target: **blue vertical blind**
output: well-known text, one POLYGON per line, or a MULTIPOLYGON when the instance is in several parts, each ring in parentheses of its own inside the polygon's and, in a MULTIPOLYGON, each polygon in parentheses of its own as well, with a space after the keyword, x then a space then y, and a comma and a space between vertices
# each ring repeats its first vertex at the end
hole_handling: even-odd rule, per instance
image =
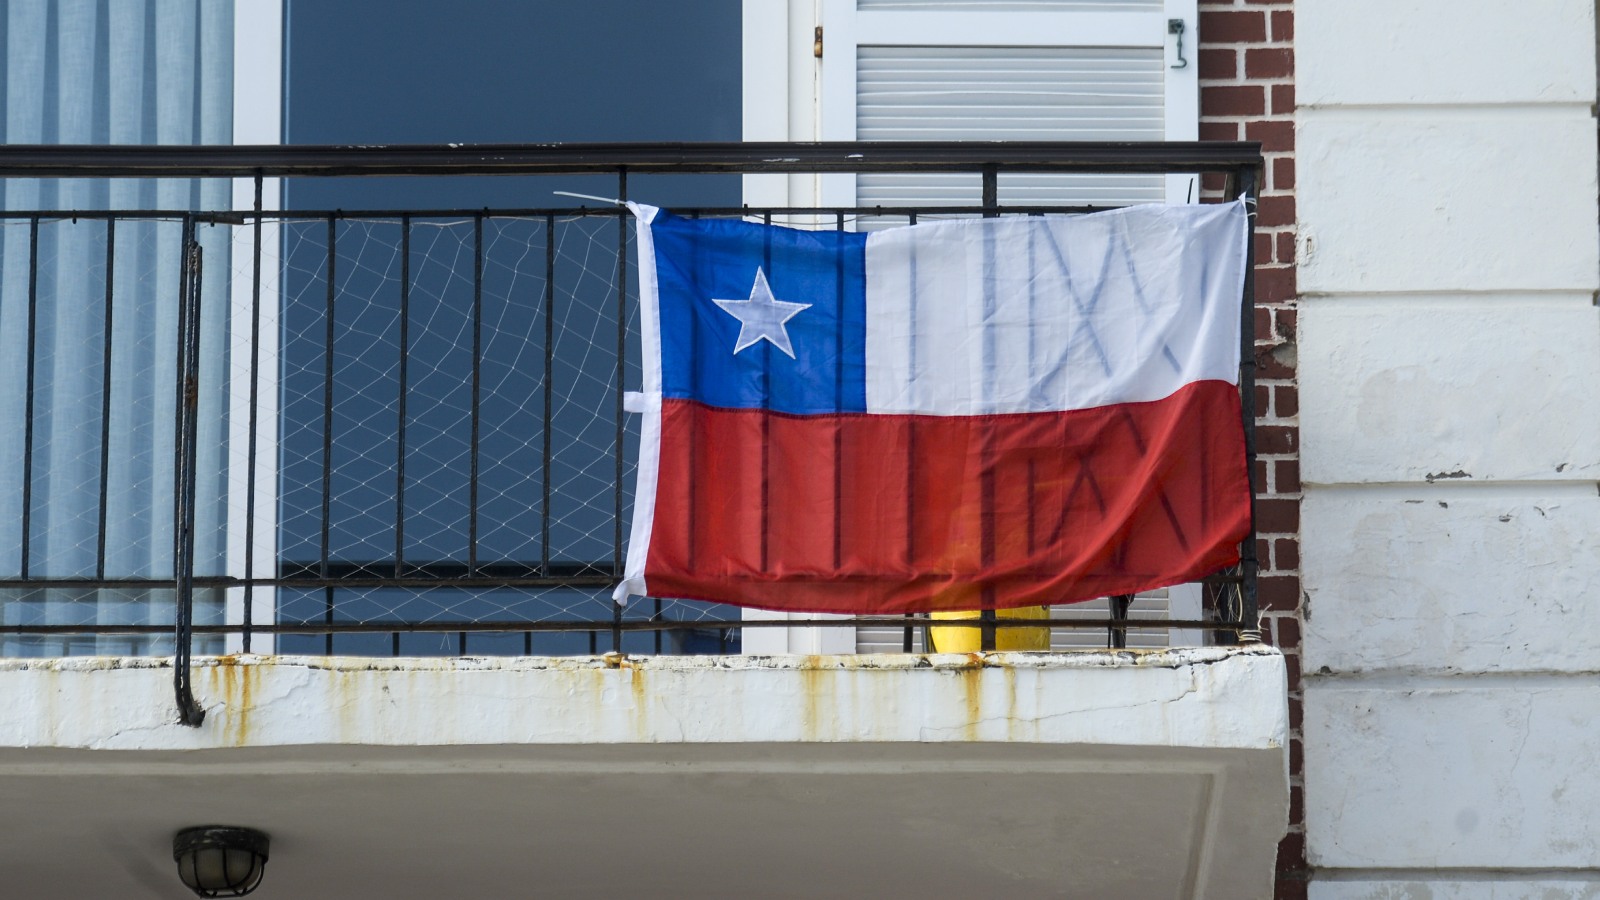
MULTIPOLYGON (((216 209, 230 206, 230 186, 226 181, 162 180, 13 179, 0 184, 7 217, 0 220, 0 461, 0 578, 95 578, 171 578, 173 574, 173 455, 182 224, 178 219, 116 223, 114 236, 104 220, 51 216, 14 216, 29 210, 216 209)), ((226 144, 232 142, 233 4, 230 0, 8 0, 3 11, 3 141, 9 144, 226 144)), ((198 227, 204 258, 199 454, 200 504, 196 546, 197 572, 220 572, 225 551, 227 285, 229 237, 222 228, 198 227)), ((172 621, 171 591, 121 588, 51 588, 0 593, 0 618, 20 624, 165 623, 172 621)), ((3 639, 0 656, 162 652, 167 639, 53 636, 3 639)), ((220 597, 197 595, 197 622, 220 615, 220 597)))

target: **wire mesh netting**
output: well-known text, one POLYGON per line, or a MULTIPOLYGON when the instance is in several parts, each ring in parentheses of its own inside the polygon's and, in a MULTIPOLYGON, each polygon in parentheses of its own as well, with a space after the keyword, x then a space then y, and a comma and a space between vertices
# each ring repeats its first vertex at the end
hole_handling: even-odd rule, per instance
MULTIPOLYGON (((184 227, 179 219, 16 218, 0 220, 0 452, 14 462, 0 477, 0 578, 99 581, 97 585, 0 587, 0 625, 138 625, 170 627, 173 621, 171 589, 123 587, 106 581, 172 578, 173 564, 175 415, 179 394, 176 327, 184 227)), ((201 430, 204 500, 196 511, 208 534, 196 541, 198 558, 217 565, 223 550, 219 529, 227 493, 220 478, 224 395, 214 384, 196 397, 207 423, 201 430)), ((4 636, 0 643, 4 655, 171 652, 171 637, 164 635, 61 634, 4 636)), ((221 621, 222 600, 214 590, 196 596, 196 621, 221 621)), ((215 314, 204 322, 202 341, 208 352, 217 353, 226 323, 215 314)), ((227 257, 220 233, 201 236, 206 247, 227 257)))
MULTIPOLYGON (((394 579, 415 583, 284 590, 277 597, 277 621, 288 624, 405 622, 431 625, 569 621, 606 622, 614 616, 608 587, 620 568, 623 524, 630 513, 638 428, 620 409, 621 389, 638 383, 637 300, 624 287, 637 278, 618 266, 619 239, 630 223, 612 213, 589 216, 499 216, 289 220, 280 227, 283 263, 279 550, 283 573, 345 580, 394 579), (512 583, 489 587, 466 584, 479 579, 512 583)), ((475 636, 479 647, 587 652, 590 635, 541 632, 501 641, 475 636)), ((399 643, 457 652, 461 639, 410 635, 399 643)), ((712 616, 703 604, 670 603, 661 616, 712 616)), ((284 636, 279 647, 328 646, 323 636, 284 636)))

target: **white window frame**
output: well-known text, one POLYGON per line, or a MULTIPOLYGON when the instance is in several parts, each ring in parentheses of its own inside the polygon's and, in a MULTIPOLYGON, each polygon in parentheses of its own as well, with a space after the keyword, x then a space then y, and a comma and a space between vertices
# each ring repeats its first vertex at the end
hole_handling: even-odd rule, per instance
MULTIPOLYGON (((274 222, 234 227, 231 250, 228 510, 227 521, 227 573, 245 577, 271 577, 277 570, 279 287, 281 248, 280 226, 274 222), (250 361, 252 329, 257 333, 255 490, 252 571, 246 571, 247 495, 249 484, 250 361), (252 306, 254 244, 258 227, 261 231, 260 318, 254 320, 252 306)), ((234 145, 274 145, 283 142, 284 0, 241 0, 234 9, 233 140, 234 145)), ((252 591, 251 624, 270 625, 275 621, 276 597, 271 588, 257 588, 252 591)), ((241 178, 233 180, 232 203, 234 210, 255 209, 255 179, 241 178)), ((244 624, 244 590, 234 587, 226 592, 225 623, 244 624)), ((281 179, 267 178, 262 181, 262 209, 281 209, 281 179)), ((276 651, 274 634, 253 633, 250 651, 267 655, 276 651)), ((235 631, 226 635, 225 652, 242 652, 242 636, 235 631)))
MULTIPOLYGON (((1073 46, 1158 46, 1150 35, 1159 35, 1166 58, 1165 140, 1197 141, 1199 112, 1197 0, 1165 0, 1162 12, 943 11, 855 10, 856 0, 744 0, 742 8, 743 68, 743 140, 748 141, 855 141, 855 46, 972 45, 981 33, 983 46, 1052 46, 1039 35, 1074 34, 1073 46), (1187 65, 1177 68, 1179 36, 1168 32, 1167 21, 1183 21, 1182 48, 1187 65), (823 26, 823 57, 813 54, 814 29, 823 26)), ((854 175, 744 175, 744 203, 753 206, 854 205, 854 175)), ((1168 203, 1195 202, 1199 197, 1194 175, 1167 176, 1168 203)))

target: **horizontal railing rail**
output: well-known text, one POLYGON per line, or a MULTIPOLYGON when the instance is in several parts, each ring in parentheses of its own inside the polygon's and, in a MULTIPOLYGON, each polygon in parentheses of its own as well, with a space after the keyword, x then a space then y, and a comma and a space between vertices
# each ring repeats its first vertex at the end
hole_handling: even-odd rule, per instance
MULTIPOLYGON (((638 374, 629 213, 617 206, 347 210, 264 209, 263 180, 312 176, 613 175, 622 200, 631 174, 956 172, 972 174, 980 203, 676 208, 684 216, 804 218, 829 228, 954 216, 1100 212, 1117 204, 1002 204, 998 192, 1002 173, 1222 174, 1221 196, 1254 196, 1261 151, 1256 144, 866 143, 805 144, 612 144, 398 147, 0 147, 0 179, 245 178, 255 183, 254 208, 0 209, 0 309, 13 309, 1 341, 25 354, 19 556, 13 570, 0 569, 0 644, 21 652, 78 652, 73 638, 147 640, 127 646, 176 651, 184 719, 198 721, 186 680, 191 651, 258 650, 267 635, 278 652, 468 652, 469 633, 483 652, 534 652, 537 636, 588 636, 560 652, 666 652, 666 640, 727 651, 746 629, 851 627, 900 631, 902 649, 926 648, 926 616, 747 619, 730 607, 657 599, 618 608, 607 598, 621 571, 631 442, 622 395, 638 374), (63 359, 77 355, 89 369, 82 409, 65 416, 63 359), (427 634, 456 638, 453 646, 406 643, 427 634), (343 643, 385 634, 389 646, 343 643), (79 453, 68 469, 59 469, 65 446, 79 453)), ((1204 616, 1140 617, 1133 597, 1109 598, 1104 613, 1043 621, 1002 619, 990 609, 974 620, 939 620, 937 628, 978 629, 985 649, 1011 628, 1104 632, 1106 646, 1127 646, 1130 634, 1190 631, 1224 642, 1258 640, 1254 533, 1241 546, 1242 563, 1205 579, 1204 616)), ((1246 271, 1240 385, 1247 448, 1254 472, 1253 279, 1246 271)))
POLYGON ((499 175, 653 173, 848 173, 922 171, 980 172, 993 171, 1128 173, 1231 172, 1263 164, 1258 142, 1163 142, 1159 143, 1019 141, 867 142, 771 142, 506 144, 403 146, 251 146, 11 145, 0 148, 0 177, 271 177, 499 175))

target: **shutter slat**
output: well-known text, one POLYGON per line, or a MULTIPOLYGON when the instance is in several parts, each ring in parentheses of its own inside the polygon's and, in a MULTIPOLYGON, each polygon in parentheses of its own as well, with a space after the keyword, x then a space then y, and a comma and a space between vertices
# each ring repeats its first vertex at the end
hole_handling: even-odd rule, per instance
MULTIPOLYGON (((1160 50, 1148 48, 998 47, 861 47, 857 48, 856 138, 860 140, 999 140, 1152 141, 1164 138, 1165 125, 1163 58, 1160 50)), ((1000 191, 1003 202, 1117 205, 1163 200, 1164 179, 1151 175, 1115 176, 1028 174, 1000 177, 1000 191)), ((857 201, 863 205, 959 205, 979 202, 980 190, 977 178, 944 173, 866 174, 857 177, 857 201)), ((1102 3, 1093 5, 1125 9, 1138 4, 1102 3)), ((953 8, 924 1, 922 8, 953 8)), ((1062 0, 1063 5, 1076 9, 1086 6, 1062 0)))
MULTIPOLYGON (((1161 181, 1141 175, 1111 175, 1002 173, 998 178, 999 196, 1006 203, 1037 205, 1066 204, 1116 205, 1130 203, 1163 202, 1164 187, 1161 181)), ((869 179, 858 179, 857 198, 861 206, 931 205, 935 206, 976 205, 981 201, 981 183, 976 175, 965 173, 899 173, 869 179)))
POLYGON ((1069 12, 1106 12, 1161 11, 1163 6, 1162 0, 857 0, 857 10, 930 11, 958 11, 1011 12, 1042 11, 1069 12))

